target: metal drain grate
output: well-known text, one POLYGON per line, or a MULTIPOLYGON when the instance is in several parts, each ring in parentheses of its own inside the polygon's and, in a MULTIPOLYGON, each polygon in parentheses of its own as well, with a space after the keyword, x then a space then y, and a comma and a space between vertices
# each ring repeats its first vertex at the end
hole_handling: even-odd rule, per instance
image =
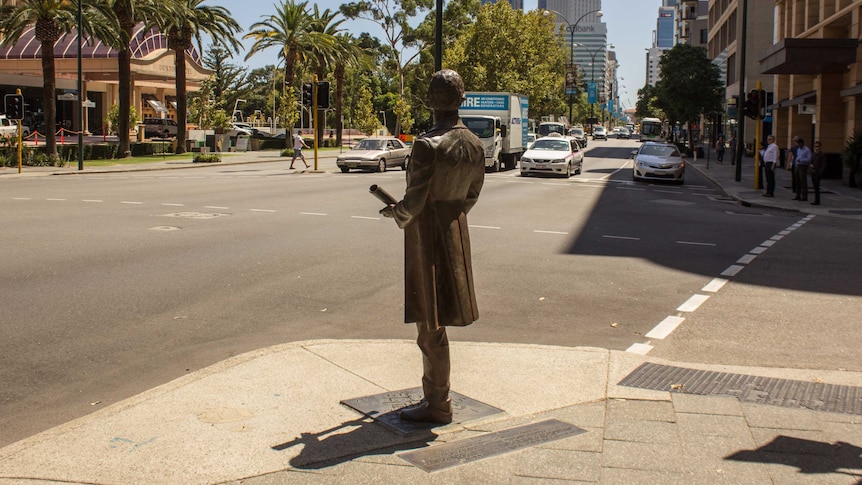
POLYGON ((737 397, 740 401, 794 408, 803 408, 820 411, 858 415, 862 415, 862 387, 858 387, 718 372, 644 363, 618 383, 623 386, 700 395, 727 395, 737 397))

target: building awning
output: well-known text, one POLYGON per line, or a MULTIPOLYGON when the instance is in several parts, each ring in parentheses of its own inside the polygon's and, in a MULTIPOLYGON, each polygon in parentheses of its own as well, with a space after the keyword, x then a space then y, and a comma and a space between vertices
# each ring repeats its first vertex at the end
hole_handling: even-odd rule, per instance
POLYGON ((177 99, 176 96, 166 95, 166 100, 167 102, 174 110, 178 109, 177 99))
POLYGON ((810 75, 843 73, 847 71, 849 65, 856 62, 856 51, 860 41, 853 39, 845 39, 787 38, 767 49, 765 56, 760 60, 761 74, 797 74, 810 75))
POLYGON ((810 91, 795 97, 783 100, 776 103, 767 107, 769 109, 773 109, 782 108, 816 102, 817 95, 817 91, 810 91))
POLYGON ((147 102, 150 106, 152 108, 158 113, 168 113, 168 110, 162 102, 156 99, 154 95, 148 94, 143 94, 142 96, 143 100, 147 102))
POLYGON ((840 91, 840 96, 845 97, 856 96, 862 94, 862 83, 861 83, 849 88, 840 91))

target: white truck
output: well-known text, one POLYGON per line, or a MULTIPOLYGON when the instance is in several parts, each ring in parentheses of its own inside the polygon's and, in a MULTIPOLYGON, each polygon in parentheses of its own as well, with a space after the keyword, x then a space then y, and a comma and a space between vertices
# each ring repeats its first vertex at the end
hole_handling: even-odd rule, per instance
POLYGON ((522 154, 526 151, 528 124, 528 109, 529 105, 528 96, 505 92, 466 92, 466 98, 458 111, 464 125, 480 138, 485 151, 485 165, 489 170, 498 171, 502 168, 515 168, 522 154))

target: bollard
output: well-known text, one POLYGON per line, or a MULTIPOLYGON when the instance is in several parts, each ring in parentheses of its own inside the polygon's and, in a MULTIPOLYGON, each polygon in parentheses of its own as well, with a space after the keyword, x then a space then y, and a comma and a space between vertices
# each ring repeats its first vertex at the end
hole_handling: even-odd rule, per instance
POLYGON ((64 128, 61 128, 60 130, 61 144, 65 144, 65 133, 64 128))

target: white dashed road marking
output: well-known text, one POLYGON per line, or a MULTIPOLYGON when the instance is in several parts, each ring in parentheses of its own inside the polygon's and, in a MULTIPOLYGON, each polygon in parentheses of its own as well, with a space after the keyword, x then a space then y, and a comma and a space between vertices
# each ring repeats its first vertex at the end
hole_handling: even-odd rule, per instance
POLYGON ((676 241, 677 244, 691 245, 702 246, 708 246, 713 247, 718 246, 714 243, 697 242, 687 241, 676 241))
POLYGON ((663 339, 672 333, 686 318, 674 316, 668 316, 649 332, 644 336, 648 338, 663 339))
POLYGON ((712 292, 714 293, 719 291, 728 281, 727 279, 719 278, 715 278, 706 285, 700 291, 707 292, 712 292))
POLYGON ((328 214, 324 213, 305 212, 300 212, 301 215, 308 215, 321 216, 325 216, 328 214))
POLYGON ((474 225, 468 225, 468 227, 472 228, 489 229, 499 230, 502 228, 498 226, 494 226, 474 225))
POLYGON ((618 236, 610 235, 603 235, 602 237, 605 238, 612 239, 629 240, 638 241, 641 239, 637 237, 618 236))
POLYGON ((567 232, 555 231, 539 230, 535 230, 532 232, 536 233, 549 234, 566 235, 569 233, 567 232))
POLYGON ((358 216, 352 216, 350 217, 355 219, 372 220, 380 220, 382 219, 378 217, 358 216))

